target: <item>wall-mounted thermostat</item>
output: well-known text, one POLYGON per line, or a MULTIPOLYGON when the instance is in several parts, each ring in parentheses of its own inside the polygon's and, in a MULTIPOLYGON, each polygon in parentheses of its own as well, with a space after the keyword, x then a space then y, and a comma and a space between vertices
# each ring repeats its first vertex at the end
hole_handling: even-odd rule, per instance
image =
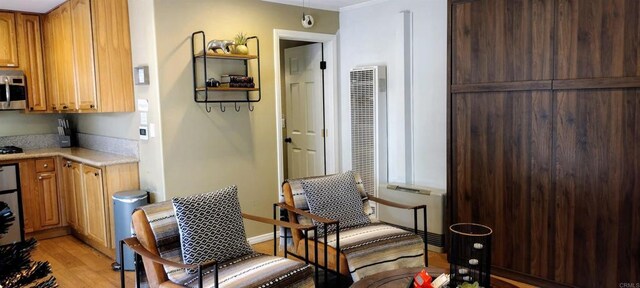
POLYGON ((141 126, 139 127, 139 131, 140 139, 143 140, 149 140, 149 134, 148 127, 146 126, 141 126))
POLYGON ((134 79, 135 85, 149 85, 149 66, 139 66, 134 68, 134 79))

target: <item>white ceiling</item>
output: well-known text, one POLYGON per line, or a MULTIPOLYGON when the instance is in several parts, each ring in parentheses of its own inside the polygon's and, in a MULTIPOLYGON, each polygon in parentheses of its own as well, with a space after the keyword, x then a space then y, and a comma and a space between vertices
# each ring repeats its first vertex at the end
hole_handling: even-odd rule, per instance
MULTIPOLYGON (((48 12, 53 8, 64 2, 66 0, 0 0, 0 10, 7 10, 22 11, 40 13, 48 12)), ((327 10, 337 11, 348 7, 373 0, 305 0, 305 6, 309 6, 313 8, 327 10)), ((303 0, 262 0, 264 1, 298 6, 302 6, 303 0)))
MULTIPOLYGON (((305 7, 310 7, 318 9, 337 11, 352 6, 360 4, 366 2, 373 1, 371 0, 304 0, 305 3, 305 7)), ((262 0, 264 1, 284 4, 298 6, 302 6, 303 0, 262 0)))
POLYGON ((0 0, 0 10, 9 10, 31 12, 42 13, 50 11, 53 8, 64 2, 66 0, 0 0))

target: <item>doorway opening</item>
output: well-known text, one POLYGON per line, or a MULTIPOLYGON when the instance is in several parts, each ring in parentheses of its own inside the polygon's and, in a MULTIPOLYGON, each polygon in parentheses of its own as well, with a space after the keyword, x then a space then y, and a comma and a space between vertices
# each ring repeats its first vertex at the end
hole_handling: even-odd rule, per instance
POLYGON ((337 105, 337 44, 335 35, 282 30, 274 30, 274 47, 276 90, 276 122, 278 169, 278 184, 286 179, 331 174, 339 171, 339 129, 337 105))

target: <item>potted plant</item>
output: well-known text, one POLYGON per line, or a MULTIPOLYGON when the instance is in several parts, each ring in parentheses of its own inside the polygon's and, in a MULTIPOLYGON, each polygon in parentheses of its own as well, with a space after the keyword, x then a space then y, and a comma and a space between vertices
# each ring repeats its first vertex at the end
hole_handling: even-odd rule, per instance
POLYGON ((247 37, 245 33, 241 33, 237 34, 234 40, 235 40, 235 44, 234 53, 242 55, 246 55, 249 53, 248 48, 246 45, 247 41, 247 37))

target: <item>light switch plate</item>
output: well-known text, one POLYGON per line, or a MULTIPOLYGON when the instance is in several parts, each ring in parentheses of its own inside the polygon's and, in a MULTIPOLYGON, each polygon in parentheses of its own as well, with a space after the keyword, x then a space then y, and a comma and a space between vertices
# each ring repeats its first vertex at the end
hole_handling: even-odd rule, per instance
POLYGON ((149 66, 139 66, 134 68, 134 79, 135 85, 149 85, 149 66))
POLYGON ((148 127, 146 126, 141 126, 139 127, 139 131, 140 139, 143 140, 148 140, 149 138, 148 127))

